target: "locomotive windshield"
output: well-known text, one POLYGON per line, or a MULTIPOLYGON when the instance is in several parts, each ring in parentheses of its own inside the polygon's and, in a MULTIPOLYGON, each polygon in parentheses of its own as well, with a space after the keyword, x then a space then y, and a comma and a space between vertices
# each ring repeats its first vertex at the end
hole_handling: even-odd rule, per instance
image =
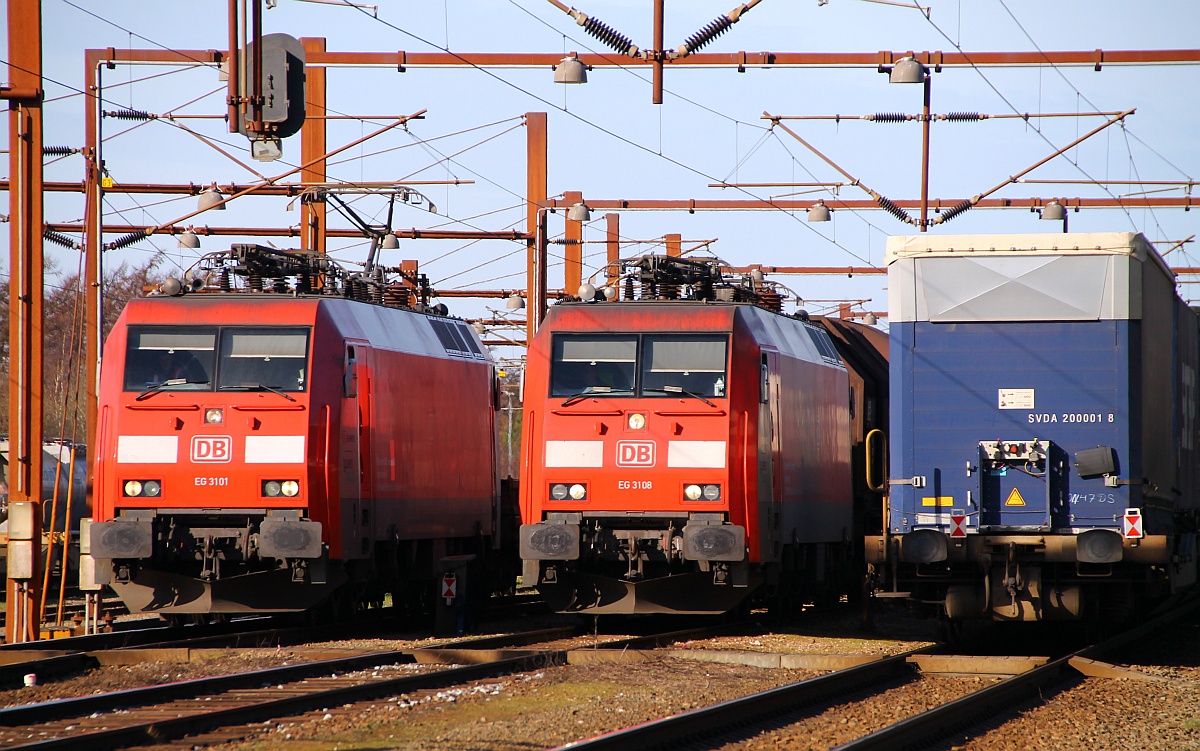
POLYGON ((123 387, 125 391, 138 391, 171 381, 167 388, 182 390, 211 390, 217 331, 216 327, 131 327, 128 334, 123 387))
POLYGON ((552 341, 551 396, 603 395, 677 396, 680 391, 705 397, 725 397, 727 337, 720 335, 657 334, 627 335, 556 335, 552 341))
POLYGON ((123 386, 124 391, 162 390, 267 389, 298 392, 306 390, 308 330, 303 328, 195 327, 182 326, 162 327, 131 326, 128 333, 123 386))
POLYGON ((551 381, 551 396, 568 396, 581 393, 591 389, 611 390, 627 394, 632 393, 635 383, 638 340, 636 336, 622 336, 603 335, 599 336, 556 336, 553 341, 553 363, 551 381))
POLYGON ((284 391, 305 391, 308 333, 303 329, 258 329, 226 328, 221 331, 219 389, 256 388, 267 387, 284 391))

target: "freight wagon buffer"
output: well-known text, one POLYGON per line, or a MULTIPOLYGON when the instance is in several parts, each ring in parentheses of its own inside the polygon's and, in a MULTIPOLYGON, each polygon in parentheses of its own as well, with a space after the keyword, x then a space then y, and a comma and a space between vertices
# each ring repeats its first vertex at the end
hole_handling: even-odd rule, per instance
POLYGON ((1129 233, 891 237, 888 245, 892 399, 890 504, 885 535, 867 538, 867 555, 881 579, 921 601, 942 603, 944 617, 1026 621, 1089 616, 1124 619, 1143 601, 1177 591, 1194 583, 1197 498, 1197 314, 1175 295, 1173 273, 1141 235, 1129 233))

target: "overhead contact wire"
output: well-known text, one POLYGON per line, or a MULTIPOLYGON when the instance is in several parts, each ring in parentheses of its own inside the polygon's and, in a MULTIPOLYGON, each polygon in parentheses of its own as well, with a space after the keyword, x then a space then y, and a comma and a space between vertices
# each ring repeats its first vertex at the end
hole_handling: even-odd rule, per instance
MULTIPOLYGON (((656 156, 673 165, 713 182, 718 182, 716 178, 699 169, 645 146, 589 120, 513 83, 485 68, 454 52, 381 18, 371 16, 360 9, 355 8, 369 18, 421 43, 455 57, 465 64, 477 70, 498 82, 570 117, 614 139, 641 151, 656 156)), ((871 263, 848 248, 812 229, 788 212, 775 205, 769 200, 756 195, 744 189, 738 188, 744 194, 762 203, 765 208, 774 208, 849 255, 865 263, 871 263)), ((356 7, 343 0, 347 7, 356 7)))

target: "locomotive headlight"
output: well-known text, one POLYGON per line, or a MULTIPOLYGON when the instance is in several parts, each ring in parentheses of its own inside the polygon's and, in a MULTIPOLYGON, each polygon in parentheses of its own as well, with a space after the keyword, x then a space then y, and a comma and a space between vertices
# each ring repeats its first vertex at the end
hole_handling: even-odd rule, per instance
POLYGON ((223 409, 219 408, 210 408, 205 410, 204 423, 211 425, 219 425, 223 423, 223 409))
POLYGON ((703 496, 705 500, 712 501, 720 500, 721 496, 720 490, 720 486, 715 484, 708 484, 703 487, 703 496))
POLYGON ((646 427, 646 416, 642 413, 629 413, 627 423, 630 430, 640 430, 646 427))
POLYGON ((280 486, 282 494, 287 497, 295 497, 299 492, 299 483, 294 480, 288 480, 282 482, 280 486))
POLYGON ((703 493, 701 486, 694 484, 690 484, 685 487, 684 491, 685 499, 695 501, 700 499, 703 493))
POLYGON ((161 495, 162 490, 161 481, 155 480, 127 480, 123 486, 123 494, 127 497, 157 497, 161 495))
POLYGON ((282 491, 282 486, 281 482, 275 480, 271 480, 263 483, 262 491, 264 496, 271 497, 276 497, 280 495, 282 491))
POLYGON ((567 484, 569 483, 556 483, 551 485, 550 490, 550 498, 555 501, 576 500, 585 500, 587 496, 587 489, 585 484, 579 483, 567 484))

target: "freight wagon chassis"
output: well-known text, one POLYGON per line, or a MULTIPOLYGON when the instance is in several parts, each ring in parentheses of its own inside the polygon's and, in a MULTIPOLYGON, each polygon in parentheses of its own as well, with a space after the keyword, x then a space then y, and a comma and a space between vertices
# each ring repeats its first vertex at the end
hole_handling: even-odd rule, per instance
POLYGON ((1165 596, 1171 591, 1170 569, 1195 564, 1177 560, 1171 538, 1161 535, 1128 540, 1109 530, 1091 530, 1079 535, 1023 534, 974 534, 958 539, 932 528, 903 536, 867 536, 865 552, 873 589, 882 596, 905 596, 912 602, 937 609, 938 617, 954 622, 973 619, 990 619, 997 622, 1069 620, 1102 617, 1106 620, 1127 620, 1133 613, 1138 600, 1165 596))

